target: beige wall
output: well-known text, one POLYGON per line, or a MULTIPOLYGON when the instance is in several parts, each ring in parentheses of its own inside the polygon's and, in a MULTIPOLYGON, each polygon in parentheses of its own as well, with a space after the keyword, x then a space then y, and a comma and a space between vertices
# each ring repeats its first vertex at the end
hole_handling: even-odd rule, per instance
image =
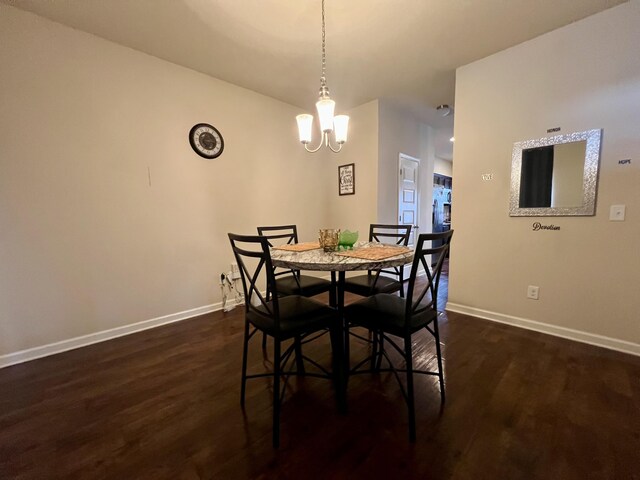
POLYGON ((433 129, 427 125, 419 122, 405 111, 393 105, 388 101, 381 100, 379 110, 379 132, 377 218, 380 223, 389 223, 394 224, 398 222, 398 179, 399 155, 402 153, 420 160, 419 180, 421 189, 420 194, 420 211, 418 224, 422 233, 431 232, 431 222, 434 157, 433 136, 433 129))
POLYGON ((452 162, 450 161, 435 157, 434 169, 434 173, 436 173, 447 176, 451 177, 453 172, 452 162))
POLYGON ((326 160, 305 153, 297 141, 294 107, 4 5, 0 7, 0 268, 0 358, 9 353, 213 304, 219 301, 218 273, 228 270, 232 256, 226 235, 229 231, 253 233, 258 223, 298 223, 303 239, 315 238, 317 226, 327 221, 329 211, 324 202, 326 160), (203 160, 191 150, 186 135, 197 122, 213 123, 222 133, 226 142, 224 154, 216 160, 203 160))
POLYGON ((457 73, 454 166, 456 212, 452 222, 455 233, 452 247, 449 307, 503 321, 520 324, 640 353, 640 296, 640 260, 638 244, 640 237, 640 82, 640 2, 632 1, 459 69, 457 73), (508 213, 511 155, 513 142, 547 136, 546 129, 561 126, 563 133, 603 128, 601 167, 596 216, 590 217, 509 218, 508 213), (626 222, 609 222, 609 207, 613 204, 627 204, 626 222), (557 225, 562 230, 533 232, 531 226, 534 221, 557 225), (527 285, 540 285, 540 300, 526 299, 527 285), (481 181, 483 173, 494 173, 493 181, 481 181), (632 158, 631 165, 619 165, 618 160, 632 158))

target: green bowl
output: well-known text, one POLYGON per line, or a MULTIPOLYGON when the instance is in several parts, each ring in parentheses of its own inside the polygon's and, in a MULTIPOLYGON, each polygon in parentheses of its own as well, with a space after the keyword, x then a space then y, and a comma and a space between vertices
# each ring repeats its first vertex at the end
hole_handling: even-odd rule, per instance
POLYGON ((351 249, 358 239, 358 232, 352 232, 348 230, 340 232, 339 241, 339 247, 346 249, 351 249))

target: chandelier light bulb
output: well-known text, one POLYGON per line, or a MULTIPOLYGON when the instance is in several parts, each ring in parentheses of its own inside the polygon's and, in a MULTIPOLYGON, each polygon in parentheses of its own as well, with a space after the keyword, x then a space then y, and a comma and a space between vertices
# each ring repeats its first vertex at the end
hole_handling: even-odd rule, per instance
POLYGON ((347 142, 348 128, 349 116, 345 115, 338 115, 333 118, 335 133, 335 139, 338 144, 343 144, 347 142))
POLYGON ((320 127, 322 132, 331 132, 333 129, 334 114, 335 106, 335 102, 327 97, 326 98, 322 98, 316 103, 316 107, 319 115, 320 127))
POLYGON ((301 114, 296 116, 299 134, 299 141, 305 145, 311 142, 312 138, 312 132, 313 116, 309 114, 301 114))

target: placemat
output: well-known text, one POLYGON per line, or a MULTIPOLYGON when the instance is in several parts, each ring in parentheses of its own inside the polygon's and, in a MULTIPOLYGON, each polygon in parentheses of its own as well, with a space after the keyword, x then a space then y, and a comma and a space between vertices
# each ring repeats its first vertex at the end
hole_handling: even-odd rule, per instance
POLYGON ((302 242, 304 243, 292 244, 287 244, 279 246, 273 248, 277 250, 291 251, 294 252, 302 252, 310 250, 319 249, 320 247, 319 242, 302 242))
POLYGON ((338 255, 369 260, 381 260, 410 252, 412 250, 408 247, 394 246, 375 246, 377 247, 361 248, 347 251, 337 252, 338 255))

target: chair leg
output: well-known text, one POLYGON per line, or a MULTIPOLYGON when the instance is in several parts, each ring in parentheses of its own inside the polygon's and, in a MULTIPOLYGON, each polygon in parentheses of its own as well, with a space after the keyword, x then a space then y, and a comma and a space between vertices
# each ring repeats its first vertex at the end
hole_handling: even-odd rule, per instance
POLYGON ((375 368, 377 372, 378 371, 380 370, 382 362, 384 347, 384 337, 381 331, 377 334, 379 335, 378 346, 378 354, 375 368))
POLYGON ((409 438, 412 443, 416 441, 415 410, 413 377, 412 356, 412 351, 411 336, 407 336, 404 341, 405 345, 405 354, 407 390, 408 417, 409 427, 409 438))
POLYGON ((372 340, 372 349, 370 367, 371 371, 375 371, 376 367, 378 352, 378 333, 372 330, 369 330, 369 335, 372 340))
POLYGON ((248 352, 249 330, 249 322, 245 320, 245 327, 243 347, 242 371, 241 378, 241 397, 240 401, 241 407, 244 407, 245 399, 246 382, 247 362, 248 352))
POLYGON ((350 341, 349 326, 349 322, 345 321, 344 329, 343 333, 344 357, 345 367, 347 374, 350 372, 350 341))
POLYGON ((294 344, 296 360, 297 375, 304 375, 305 372, 303 356, 302 355, 302 344, 301 339, 298 335, 294 340, 294 344))
MULTIPOLYGON (((267 347, 267 337, 266 333, 263 332, 262 343, 262 350, 265 351, 266 351, 267 347)), ((267 302, 271 300, 271 293, 269 290, 269 288, 267 288, 266 295, 266 300, 267 302)), ((249 299, 245 300, 248 301, 249 301, 249 299)))
POLYGON ((437 317, 434 320, 434 335, 436 346, 437 357, 438 367, 438 374, 440 386, 441 400, 443 405, 445 401, 445 388, 443 371, 442 358, 441 348, 439 335, 438 322, 437 317))
POLYGON ((279 448, 280 438, 280 387, 281 365, 280 351, 281 347, 280 340, 276 338, 274 341, 274 363, 273 361, 274 368, 273 391, 273 424, 272 428, 273 438, 273 448, 279 448))

